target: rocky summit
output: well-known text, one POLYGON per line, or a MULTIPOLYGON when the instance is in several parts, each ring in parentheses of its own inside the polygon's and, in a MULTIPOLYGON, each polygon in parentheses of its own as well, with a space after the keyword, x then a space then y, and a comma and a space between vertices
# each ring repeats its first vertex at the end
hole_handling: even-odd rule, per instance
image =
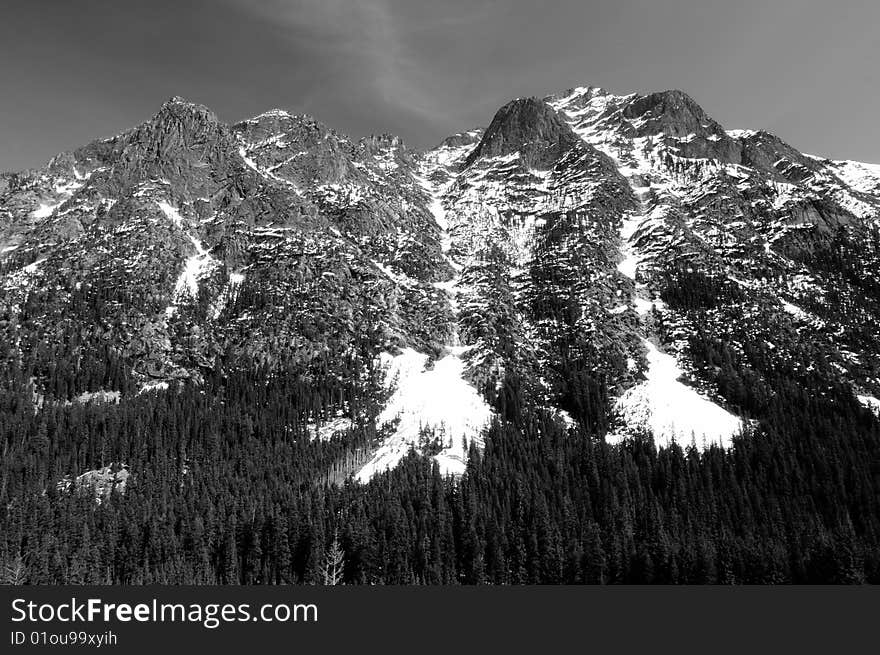
POLYGON ((10 379, 28 390, 37 413, 110 395, 122 406, 245 372, 267 382, 290 375, 314 388, 351 388, 352 394, 333 394, 294 420, 321 440, 369 426, 371 438, 338 472, 365 481, 396 464, 412 449, 434 458, 445 473, 463 474, 471 448, 518 403, 532 403, 563 429, 584 429, 609 443, 652 437, 657 445, 731 446, 737 438, 759 438, 763 417, 754 402, 784 381, 813 397, 845 395, 870 418, 880 407, 880 166, 804 154, 767 132, 724 129, 682 91, 621 95, 585 86, 544 98, 518 98, 501 107, 487 126, 452 135, 435 148, 418 152, 389 134, 354 141, 309 116, 274 110, 229 126, 205 107, 174 96, 142 125, 58 155, 42 168, 0 175, 0 361, 10 379))

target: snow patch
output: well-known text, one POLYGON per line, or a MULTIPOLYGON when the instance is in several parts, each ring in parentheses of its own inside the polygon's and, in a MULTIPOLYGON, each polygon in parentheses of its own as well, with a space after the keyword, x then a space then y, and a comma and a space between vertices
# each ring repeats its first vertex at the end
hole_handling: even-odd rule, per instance
POLYGON ((34 273, 37 269, 45 260, 45 258, 41 258, 23 267, 22 270, 29 275, 34 273))
POLYGON ((183 272, 179 276, 175 286, 175 298, 180 300, 187 291, 192 298, 198 297, 198 280, 210 267, 217 263, 199 241, 191 235, 188 236, 196 250, 196 254, 191 256, 186 260, 183 272))
POLYGON ((176 225, 181 226, 183 222, 183 218, 178 209, 166 201, 157 201, 157 204, 166 217, 176 225))
POLYGON ((629 215, 622 222, 620 233, 621 247, 620 249, 623 256, 623 260, 617 264, 617 268, 620 273, 632 280, 636 279, 637 268, 640 261, 640 257, 635 248, 631 242, 632 238, 645 217, 643 214, 629 215))
POLYGON ((830 167, 841 180, 846 184, 857 191, 865 193, 877 193, 880 189, 880 165, 853 161, 845 161, 830 161, 830 167))
POLYGON ((301 196, 302 194, 299 188, 292 182, 275 174, 268 170, 265 170, 259 167, 255 160, 248 156, 247 148, 243 145, 239 147, 239 154, 246 166, 264 178, 285 185, 301 196))
POLYGON ((648 315, 655 307, 659 312, 666 306, 661 300, 657 299, 651 300, 636 296, 633 300, 637 313, 641 316, 648 315))
POLYGON ((286 110, 275 108, 262 113, 246 121, 249 123, 255 123, 264 118, 292 118, 293 116, 286 110))
POLYGON ((39 219, 49 218, 54 212, 64 201, 53 204, 40 203, 40 206, 35 210, 31 212, 31 217, 39 219))
POLYGON ((858 395, 857 398, 858 400, 863 406, 872 411, 880 418, 880 399, 873 396, 867 395, 858 395))
MULTIPOLYGON (((230 272, 228 285, 218 297, 211 307, 210 313, 214 321, 218 319, 238 289, 245 279, 245 274, 238 272, 230 272)), ((169 311, 166 308, 166 313, 169 311)))
POLYGON ((167 390, 169 387, 169 383, 166 381, 152 381, 143 384, 139 392, 142 393, 157 390, 167 390))
POLYGON ((239 154, 242 159, 247 166, 256 172, 262 175, 263 172, 261 170, 257 165, 255 161, 248 156, 246 149, 243 145, 239 149, 239 154))
POLYGON ((757 135, 758 131, 747 129, 734 129, 728 130, 726 132, 728 136, 734 139, 742 139, 751 137, 757 135))
POLYGON ((414 176, 418 184, 423 188, 430 198, 430 202, 428 208, 436 223, 440 231, 441 245, 441 249, 454 268, 458 268, 457 264, 449 259, 449 255, 452 245, 452 240, 450 234, 450 226, 446 211, 443 206, 442 189, 436 189, 425 177, 414 176))
POLYGON ((399 419, 393 433, 387 437, 373 457, 356 475, 357 480, 365 482, 375 475, 395 466, 409 451, 411 447, 419 447, 423 429, 433 430, 444 446, 435 458, 444 474, 460 475, 465 471, 468 446, 473 442, 482 447, 482 432, 491 420, 493 412, 479 392, 464 379, 465 363, 461 357, 466 347, 450 347, 447 354, 429 366, 429 356, 408 347, 394 357, 383 352, 381 361, 387 368, 386 384, 392 391, 389 402, 377 418, 378 425, 388 425, 399 419))
POLYGON ((789 302, 782 300, 781 303, 784 311, 798 319, 805 320, 809 318, 809 314, 797 306, 789 302))
POLYGON ((696 390, 678 381, 683 372, 673 356, 661 352, 649 340, 643 340, 647 350, 648 367, 645 381, 626 391, 615 403, 615 410, 627 425, 623 431, 607 435, 605 440, 615 444, 639 429, 646 430, 652 434, 657 446, 669 446, 673 441, 685 446, 691 442, 720 445, 729 448, 733 437, 741 432, 743 425, 740 419, 699 394, 696 390))

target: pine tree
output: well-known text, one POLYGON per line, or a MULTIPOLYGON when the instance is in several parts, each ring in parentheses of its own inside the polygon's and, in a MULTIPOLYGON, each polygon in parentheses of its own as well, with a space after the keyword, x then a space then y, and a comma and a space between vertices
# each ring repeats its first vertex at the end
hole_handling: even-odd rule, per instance
POLYGON ((24 585, 27 580, 27 573, 26 558, 20 551, 6 564, 3 577, 3 584, 15 586, 24 585))
POLYGON ((339 543, 338 536, 338 532, 334 531, 333 539, 325 554, 323 573, 323 581, 324 585, 334 586, 343 584, 344 564, 344 552, 339 543))

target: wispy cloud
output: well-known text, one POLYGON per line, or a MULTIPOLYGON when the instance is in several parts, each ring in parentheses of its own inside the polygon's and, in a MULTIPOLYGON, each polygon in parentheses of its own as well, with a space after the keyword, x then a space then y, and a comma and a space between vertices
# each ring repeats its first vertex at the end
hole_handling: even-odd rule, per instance
POLYGON ((289 38, 297 40, 297 47, 306 46, 315 56, 323 59, 315 64, 324 67, 344 67, 347 73, 359 84, 370 86, 376 98, 388 104, 406 108, 424 119, 435 120, 440 118, 437 99, 424 74, 420 74, 420 67, 416 56, 407 50, 405 35, 408 29, 395 14, 389 0, 267 0, 260 2, 249 0, 232 0, 241 10, 289 31, 289 38))

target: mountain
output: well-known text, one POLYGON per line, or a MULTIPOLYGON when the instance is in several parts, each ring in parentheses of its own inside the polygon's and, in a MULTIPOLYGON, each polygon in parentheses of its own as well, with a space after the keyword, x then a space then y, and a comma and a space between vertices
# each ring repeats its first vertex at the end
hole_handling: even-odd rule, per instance
MULTIPOLYGON (((819 457, 824 446, 788 435, 821 415, 843 435, 877 433, 880 420, 880 166, 806 155, 766 131, 726 130, 682 91, 620 95, 583 86, 546 98, 518 98, 501 107, 486 127, 460 132, 427 151, 412 150, 392 134, 352 140, 311 117, 277 109, 229 126, 205 107, 174 96, 148 122, 55 157, 41 169, 0 175, 0 359, 9 423, 49 444, 56 435, 96 434, 91 426, 104 411, 130 417, 107 431, 118 455, 110 460, 93 436, 69 452, 52 445, 39 486, 64 494, 100 478, 99 500, 107 498, 118 470, 127 473, 119 493, 132 494, 149 475, 130 461, 137 448, 162 449, 137 422, 185 405, 198 417, 214 401, 229 430, 273 445, 294 439, 327 484, 373 480, 418 454, 457 479, 499 454, 482 448, 501 431, 567 436, 558 453, 586 439, 630 450, 644 444, 735 457, 785 436, 783 452, 819 457)), ((224 439, 219 428, 205 428, 172 455, 181 486, 197 475, 192 439, 224 439)))
POLYGON ((557 97, 516 99, 498 110, 488 128, 455 135, 427 152, 412 152, 398 138, 386 135, 354 142, 314 119, 275 110, 228 127, 205 107, 172 97, 147 123, 56 157, 40 170, 6 175, 0 200, 5 361, 27 362, 38 394, 67 400, 92 389, 75 380, 60 390, 43 389, 43 374, 57 359, 106 350, 131 379, 126 395, 179 380, 199 381, 213 367, 310 367, 360 351, 383 368, 392 403, 381 414, 384 424, 405 417, 360 477, 394 463, 428 426, 443 432, 446 446, 438 456, 449 471, 463 471, 462 437, 477 440, 492 415, 489 404, 512 371, 530 381, 526 392, 566 421, 585 421, 583 399, 607 388, 606 439, 615 440, 647 431, 658 441, 729 443, 747 421, 738 392, 727 387, 705 344, 717 341, 760 379, 769 374, 846 387, 867 406, 876 408, 880 394, 878 234, 880 167, 806 156, 769 133, 724 129, 681 91, 619 96, 592 87, 572 89, 557 97))

